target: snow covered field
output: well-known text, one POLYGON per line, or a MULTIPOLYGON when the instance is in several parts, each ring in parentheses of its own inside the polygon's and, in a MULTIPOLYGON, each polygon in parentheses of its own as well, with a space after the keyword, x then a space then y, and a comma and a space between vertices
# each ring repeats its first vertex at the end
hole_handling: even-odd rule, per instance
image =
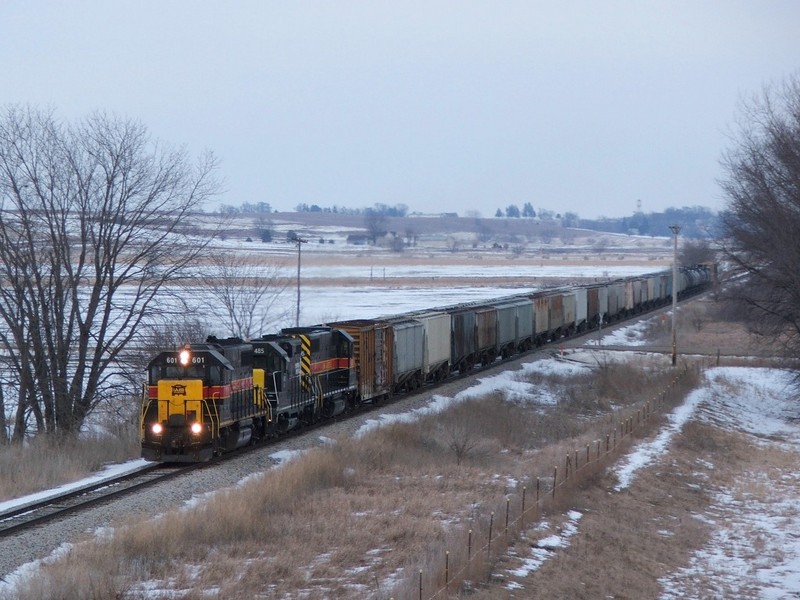
MULTIPOLYGON (((652 266, 636 266, 620 267, 610 275, 607 267, 550 267, 547 275, 533 270, 528 283, 512 279, 510 285, 487 284, 484 280, 490 277, 520 277, 520 271, 516 268, 510 272, 508 266, 495 269, 485 269, 481 267, 437 267, 438 277, 460 282, 446 285, 440 284, 427 286, 419 284, 412 287, 397 285, 354 286, 336 282, 337 278, 346 279, 341 270, 333 269, 323 272, 330 280, 325 286, 313 285, 303 285, 301 276, 301 325, 306 325, 352 319, 373 318, 419 310, 437 308, 461 303, 500 298, 540 289, 535 283, 535 277, 554 277, 567 281, 586 278, 599 278, 631 276, 654 272, 652 266), (467 285, 462 282, 473 280, 475 284, 467 285)), ((277 314, 292 315, 289 320, 273 322, 275 330, 293 324, 296 301, 296 287, 290 285, 278 299, 273 310, 277 314)), ((432 273, 428 267, 416 270, 404 270, 405 275, 398 278, 398 282, 407 277, 429 277, 420 273, 432 273)))
MULTIPOLYGON (((546 260, 529 256, 513 258, 507 253, 450 253, 428 256, 422 248, 415 252, 394 253, 379 249, 344 244, 328 245, 309 243, 303 245, 300 274, 300 326, 341 320, 371 318, 468 302, 499 298, 542 288, 542 281, 580 282, 613 279, 669 270, 671 263, 630 254, 629 260, 582 261, 546 260)), ((297 255, 294 245, 281 242, 263 244, 231 239, 223 242, 215 239, 214 247, 238 257, 247 257, 250 264, 248 275, 283 278, 290 283, 269 310, 276 318, 268 321, 272 331, 295 324, 297 293, 297 255)), ((199 303, 208 302, 209 294, 200 288, 190 288, 185 291, 199 303)), ((204 264, 197 274, 213 275, 213 268, 204 264)))

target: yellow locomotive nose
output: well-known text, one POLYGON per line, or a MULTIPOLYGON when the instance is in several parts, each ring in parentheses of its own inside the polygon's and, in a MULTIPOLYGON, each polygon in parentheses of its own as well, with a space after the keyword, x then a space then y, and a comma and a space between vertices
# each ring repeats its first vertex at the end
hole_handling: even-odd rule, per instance
POLYGON ((186 422, 193 419, 188 418, 193 414, 195 419, 202 415, 201 405, 203 397, 203 383, 201 379, 195 380, 159 380, 158 385, 158 419, 160 423, 168 422, 171 415, 182 415, 186 422))

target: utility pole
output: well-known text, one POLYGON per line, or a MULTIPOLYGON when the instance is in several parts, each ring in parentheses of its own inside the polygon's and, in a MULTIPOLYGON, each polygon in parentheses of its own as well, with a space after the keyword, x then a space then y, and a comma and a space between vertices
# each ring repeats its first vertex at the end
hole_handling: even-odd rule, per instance
POLYGON ((307 243, 308 240, 300 238, 299 236, 295 236, 294 240, 297 245, 297 284, 296 307, 296 319, 295 326, 299 328, 300 316, 301 283, 300 274, 301 276, 301 246, 303 243, 307 243))
POLYGON ((676 320, 677 316, 677 296, 678 276, 677 253, 677 245, 678 235, 681 230, 681 226, 677 224, 668 226, 673 235, 673 266, 672 289, 672 366, 676 366, 677 362, 676 320))

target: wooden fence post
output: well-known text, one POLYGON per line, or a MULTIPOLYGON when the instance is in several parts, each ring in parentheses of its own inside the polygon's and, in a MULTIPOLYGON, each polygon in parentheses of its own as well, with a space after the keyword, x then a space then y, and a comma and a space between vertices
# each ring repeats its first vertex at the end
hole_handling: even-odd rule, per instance
POLYGON ((507 534, 508 530, 509 515, 510 509, 510 497, 507 496, 506 508, 505 523, 504 533, 507 534))
POLYGON ((446 593, 447 593, 449 586, 449 551, 446 551, 445 577, 445 589, 446 593))
POLYGON ((487 557, 490 558, 491 554, 491 548, 492 536, 493 524, 494 512, 492 511, 490 516, 489 537, 487 547, 487 557))
POLYGON ((554 500, 555 498, 556 493, 557 475, 557 465, 554 469, 553 483, 553 487, 552 496, 554 500))
POLYGON ((526 486, 523 486, 522 497, 521 518, 520 516, 521 524, 521 530, 524 530, 525 505, 526 497, 526 486))

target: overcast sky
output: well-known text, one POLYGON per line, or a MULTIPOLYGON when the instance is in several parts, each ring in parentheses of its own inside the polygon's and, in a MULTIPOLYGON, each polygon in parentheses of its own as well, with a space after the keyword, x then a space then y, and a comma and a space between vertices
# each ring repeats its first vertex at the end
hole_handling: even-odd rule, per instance
POLYGON ((719 160, 740 99, 796 72, 800 66, 800 3, 793 0, 589 1, 584 2, 494 1, 428 1, 107 0, 3 0, 0 4, 0 103, 29 103, 53 109, 64 119, 80 118, 97 109, 140 120, 158 140, 187 147, 193 155, 210 148, 220 160, 226 190, 213 207, 263 201, 283 211, 302 203, 356 208, 401 203, 418 212, 477 211, 487 217, 512 203, 591 217, 631 215, 640 200, 643 212, 697 205, 722 209, 719 160))

